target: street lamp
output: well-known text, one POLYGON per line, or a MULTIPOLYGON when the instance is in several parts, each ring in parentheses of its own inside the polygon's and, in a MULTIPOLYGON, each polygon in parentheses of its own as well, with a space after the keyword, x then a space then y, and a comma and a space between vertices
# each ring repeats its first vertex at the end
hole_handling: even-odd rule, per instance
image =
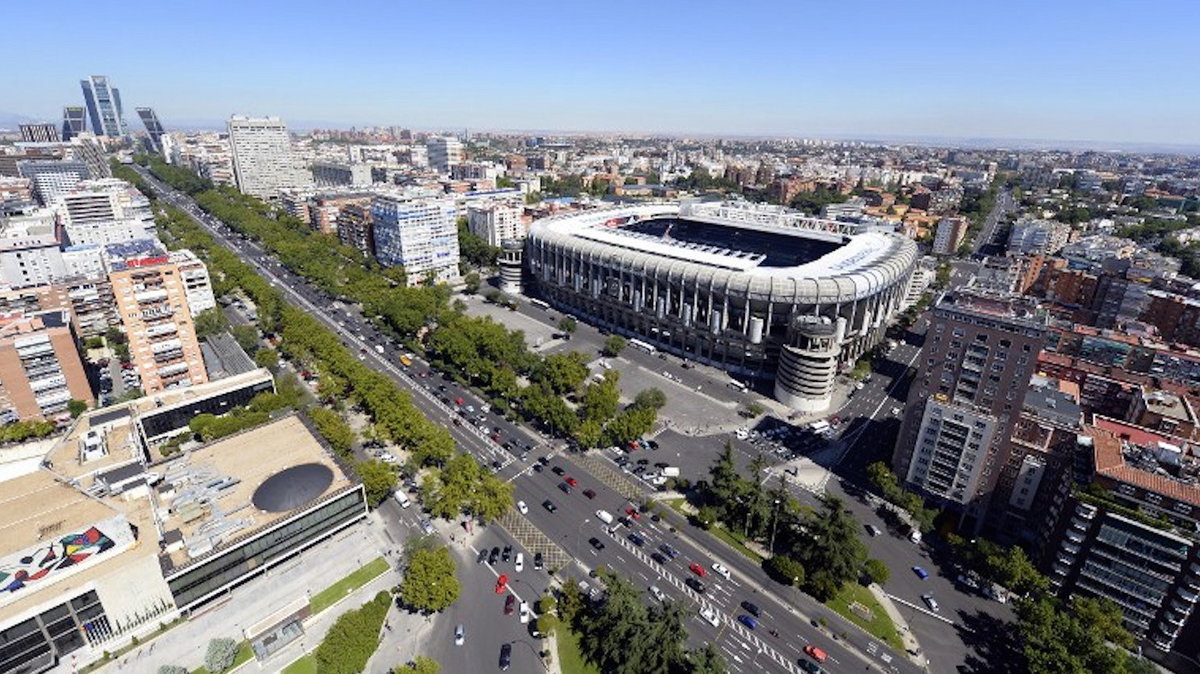
POLYGON ((772 528, 769 546, 769 552, 774 556, 774 543, 776 534, 778 518, 778 510, 781 502, 778 498, 773 501, 774 507, 773 506, 772 528))

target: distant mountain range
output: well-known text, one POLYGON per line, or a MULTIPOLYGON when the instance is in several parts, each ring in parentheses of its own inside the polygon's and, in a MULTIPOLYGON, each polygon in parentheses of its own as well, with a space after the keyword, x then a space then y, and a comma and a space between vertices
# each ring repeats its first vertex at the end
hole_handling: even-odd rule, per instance
POLYGON ((16 130, 20 124, 41 121, 50 121, 48 120, 40 120, 16 113, 0 111, 0 130, 16 130))

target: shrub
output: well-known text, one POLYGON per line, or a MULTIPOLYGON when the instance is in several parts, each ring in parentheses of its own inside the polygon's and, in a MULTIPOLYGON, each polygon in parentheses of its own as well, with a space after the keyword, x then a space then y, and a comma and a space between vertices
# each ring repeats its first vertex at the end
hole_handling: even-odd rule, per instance
POLYGON ((239 645, 235 640, 228 638, 215 638, 209 642, 205 658, 205 665, 209 671, 214 673, 224 671, 232 665, 236 657, 239 645))

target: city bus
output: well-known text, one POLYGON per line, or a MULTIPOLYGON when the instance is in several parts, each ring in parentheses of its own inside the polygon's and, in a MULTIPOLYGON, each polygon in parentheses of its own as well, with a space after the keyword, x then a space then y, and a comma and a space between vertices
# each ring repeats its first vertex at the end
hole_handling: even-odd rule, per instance
POLYGON ((639 350, 649 354, 654 354, 656 351, 655 347, 648 343, 637 339, 630 339, 628 342, 628 346, 639 350))

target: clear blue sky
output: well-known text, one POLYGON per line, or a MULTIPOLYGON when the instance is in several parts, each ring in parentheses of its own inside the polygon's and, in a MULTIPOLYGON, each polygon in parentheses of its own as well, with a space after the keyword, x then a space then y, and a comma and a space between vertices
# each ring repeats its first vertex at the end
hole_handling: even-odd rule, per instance
POLYGON ((337 2, 225 0, 185 3, 158 0, 152 3, 82 4, 74 10, 23 11, 6 14, 5 53, 13 57, 0 76, 0 111, 57 118, 63 104, 80 104, 79 78, 106 73, 121 90, 128 121, 138 128, 134 106, 151 105, 169 127, 174 120, 222 120, 232 113, 274 114, 294 123, 393 124, 423 128, 602 130, 690 133, 984 137, 1097 140, 1200 144, 1200 3, 1191 1, 1124 3, 1091 0, 870 2, 801 0, 713 2, 662 0, 586 2, 443 1, 337 2))

